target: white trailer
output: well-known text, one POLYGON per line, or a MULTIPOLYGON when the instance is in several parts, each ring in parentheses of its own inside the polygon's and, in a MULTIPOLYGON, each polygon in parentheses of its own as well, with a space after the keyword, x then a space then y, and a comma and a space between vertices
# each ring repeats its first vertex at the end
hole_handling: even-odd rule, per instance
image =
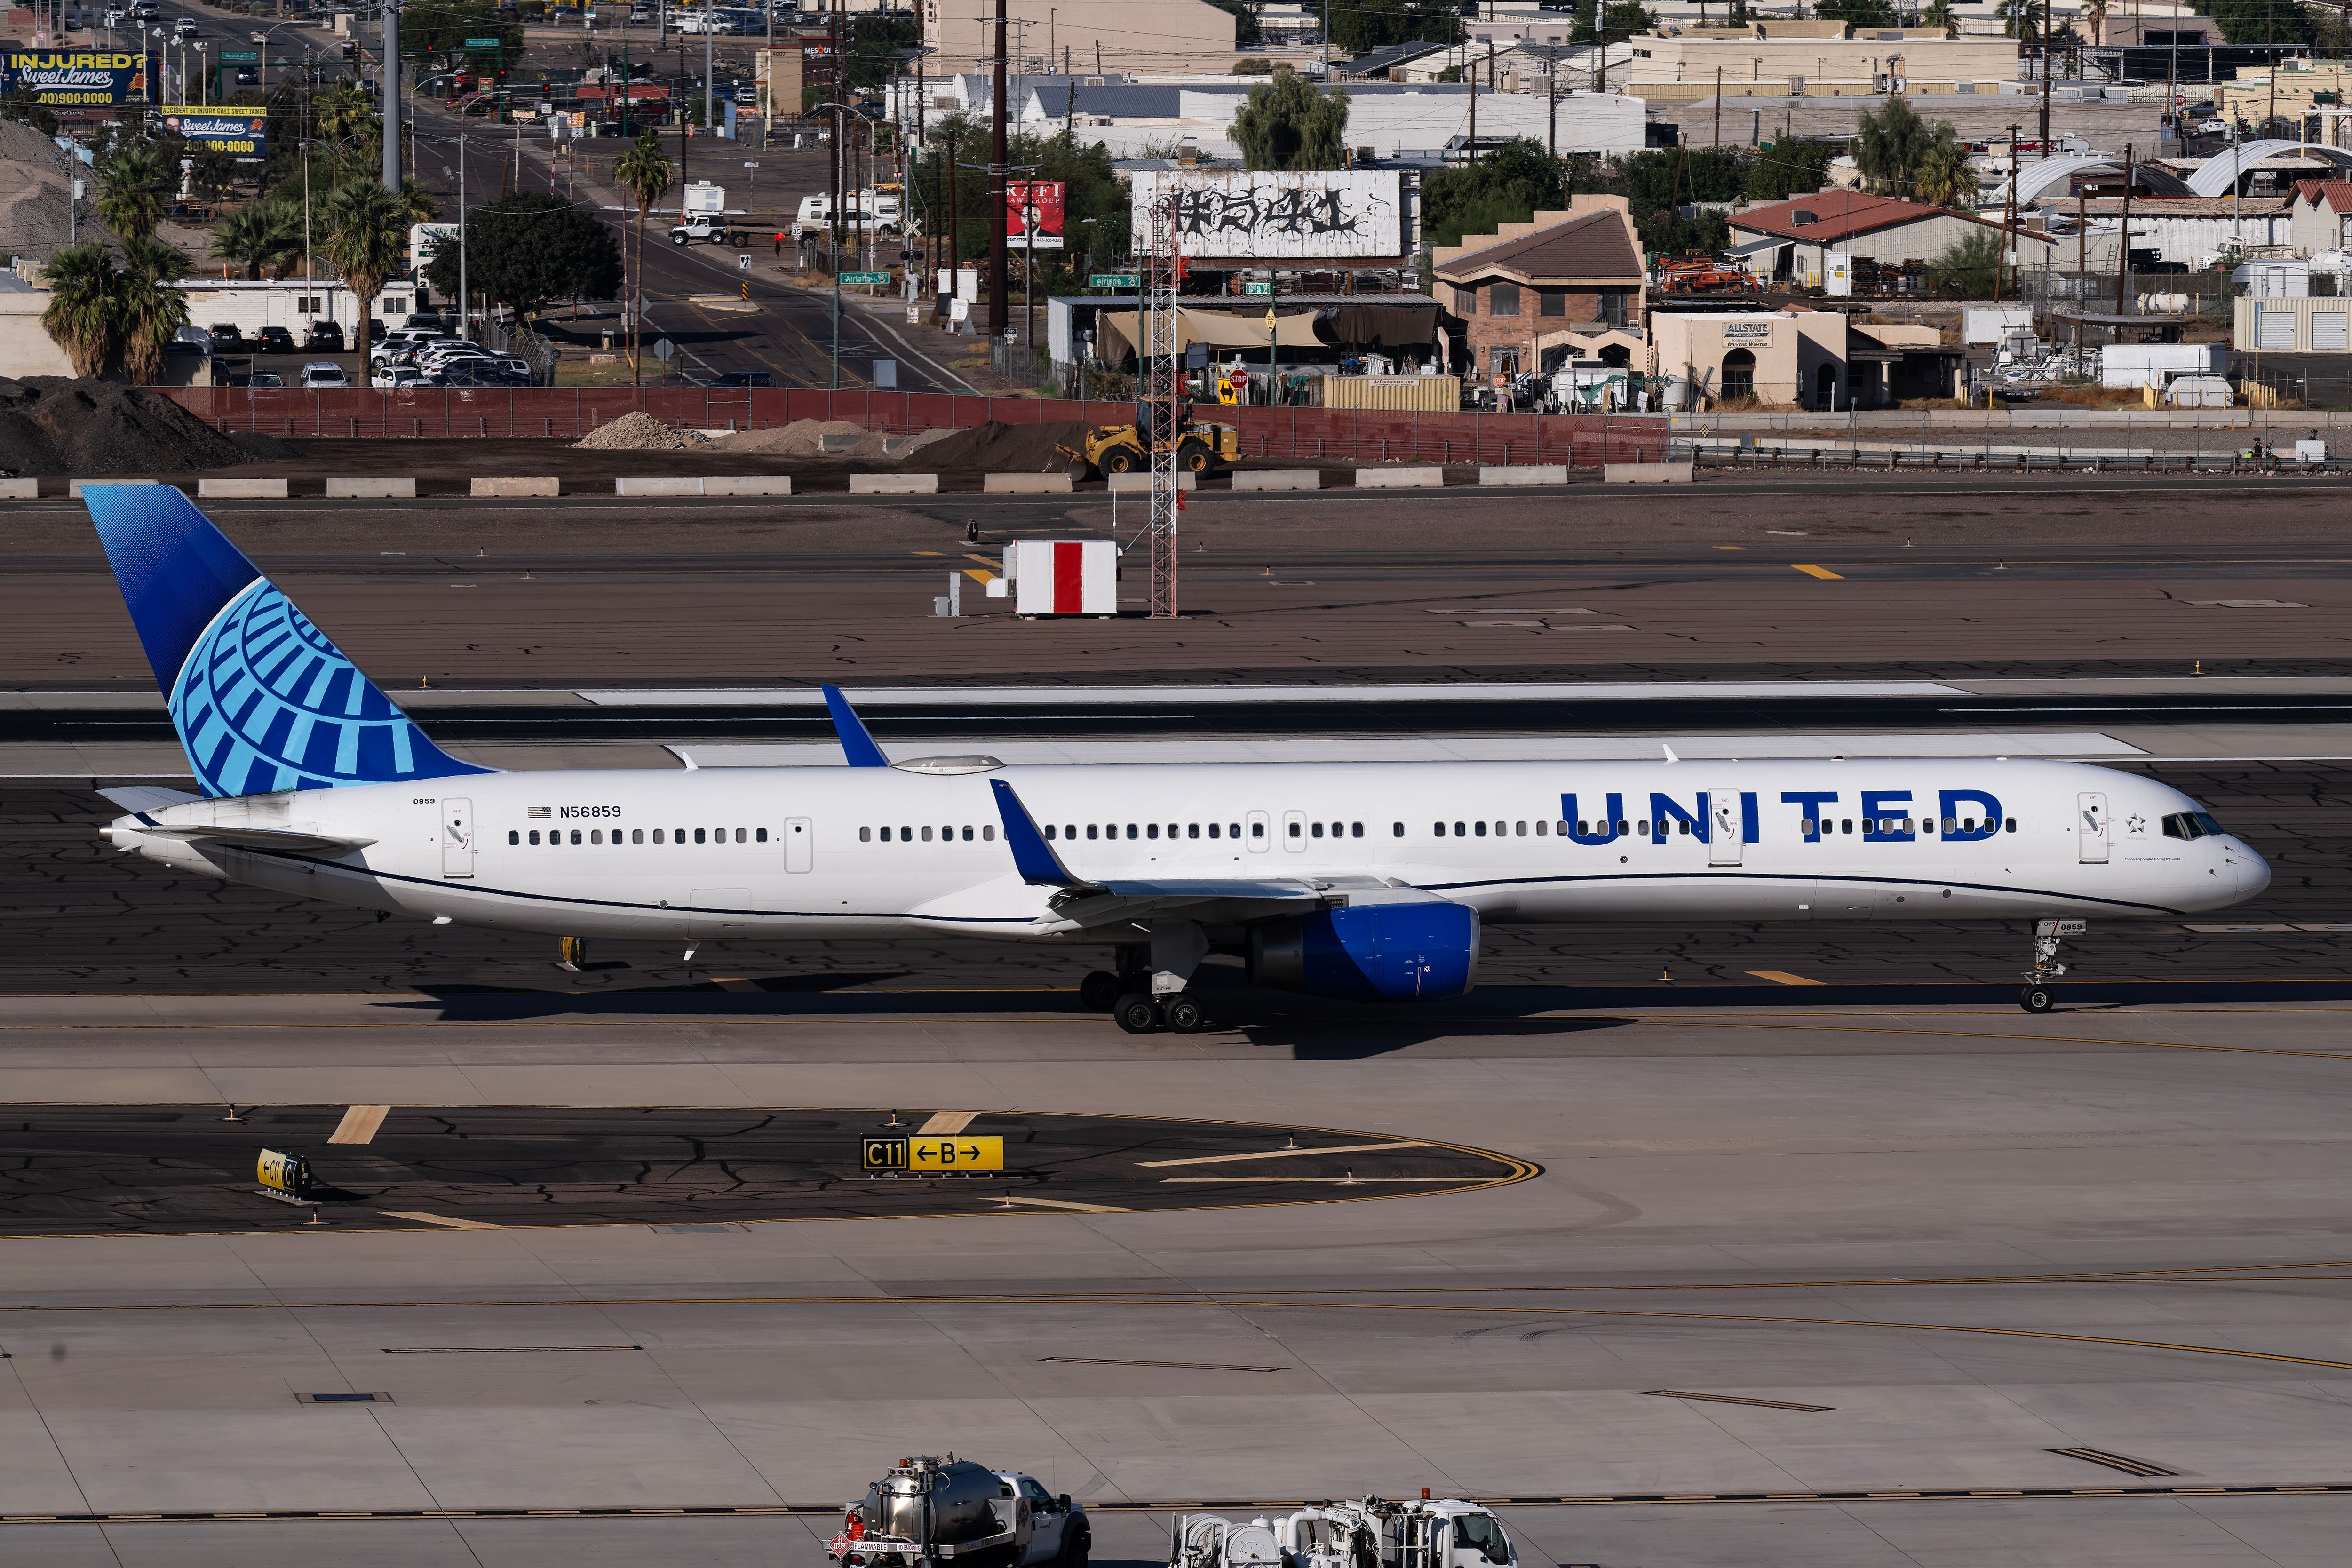
POLYGON ((1517 1549, 1501 1521, 1490 1510, 1462 1500, 1423 1498, 1399 1502, 1369 1496, 1355 1501, 1313 1505, 1282 1516, 1261 1516, 1241 1522, 1209 1514, 1180 1515, 1175 1522, 1170 1568, 1517 1568, 1517 1549))

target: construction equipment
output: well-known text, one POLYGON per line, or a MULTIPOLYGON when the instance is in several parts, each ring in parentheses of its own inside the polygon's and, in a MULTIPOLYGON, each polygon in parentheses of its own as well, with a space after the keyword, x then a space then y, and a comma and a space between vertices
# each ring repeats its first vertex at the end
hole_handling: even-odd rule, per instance
POLYGON ((1658 287, 1662 293, 1692 295, 1711 294, 1761 294, 1762 286, 1753 274, 1736 265, 1717 262, 1708 258, 1675 260, 1661 259, 1656 266, 1658 287))
MULTIPOLYGON (((1135 425, 1090 427, 1076 447, 1056 444, 1055 452, 1069 460, 1072 479, 1089 478, 1092 473, 1122 474, 1147 468, 1150 454, 1135 425)), ((1186 420, 1179 428, 1173 447, 1177 468, 1202 476, 1240 459, 1239 430, 1232 426, 1186 420)))
POLYGON ((1260 1516, 1244 1523, 1208 1514, 1180 1515, 1175 1522, 1170 1568, 1517 1568, 1517 1555, 1504 1525, 1490 1510, 1464 1500, 1424 1496, 1418 1500, 1394 1501, 1369 1496, 1357 1500, 1312 1505, 1279 1518, 1260 1516))

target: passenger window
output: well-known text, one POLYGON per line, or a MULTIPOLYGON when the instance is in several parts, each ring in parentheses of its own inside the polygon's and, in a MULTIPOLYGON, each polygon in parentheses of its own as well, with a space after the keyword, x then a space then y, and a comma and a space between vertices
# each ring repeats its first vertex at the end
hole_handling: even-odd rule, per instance
POLYGON ((1538 820, 1535 825, 1536 836, 1542 837, 1547 835, 1549 824, 1538 820))
POLYGON ((920 830, 921 842, 930 842, 932 838, 932 827, 926 824, 920 830))
POLYGON ((1138 825, 1131 823, 1126 826, 1126 837, 1130 840, 1138 839, 1139 830, 1138 825))
POLYGON ((1251 833, 1253 837, 1263 837, 1265 834, 1265 823, 1252 823, 1251 833))
POLYGON ((973 841, 974 835, 972 827, 967 825, 961 828, 961 839, 966 842, 973 841))
POLYGON ((510 846, 520 845, 521 837, 518 831, 510 830, 509 834, 509 842, 510 846))
POLYGON ((1220 838, 1220 825, 1212 822, 1208 826, 1208 837, 1213 840, 1220 838))
POLYGON ((1289 837, 1297 838, 1301 837, 1301 825, 1297 822, 1294 821, 1287 824, 1286 831, 1289 837))
POLYGON ((1241 827, 1239 823, 1228 825, 1228 837, 1237 839, 1241 837, 1241 827))
POLYGON ((1187 837, 1191 839, 1198 839, 1201 836, 1201 829, 1199 824, 1192 824, 1188 826, 1187 837))
POLYGON ((2012 834, 2017 831, 2017 820, 2013 817, 2005 818, 2005 831, 2012 834))
POLYGON ((871 826, 861 826, 859 830, 859 841, 864 842, 872 842, 873 835, 871 826))
POLYGON ((1649 819, 1642 819, 1636 826, 1640 836, 1645 837, 1651 837, 1653 825, 1649 819))
MULTIPOLYGON (((631 834, 631 844, 635 845, 642 845, 645 841, 644 829, 632 829, 631 834)), ((658 831, 656 831, 656 841, 658 841, 658 831)))
POLYGON ((1441 821, 1433 824, 1433 833, 1435 837, 1446 837, 1446 825, 1441 821))
POLYGON ((660 829, 655 829, 652 835, 653 841, 656 846, 665 842, 665 831, 660 829))
POLYGON ((673 843, 683 846, 687 841, 687 829, 676 829, 671 831, 673 843))
POLYGON ((1515 824, 1515 837, 1527 837, 1528 830, 1527 822, 1519 821, 1515 824))
POLYGON ((1090 824, 1087 826, 1086 836, 1088 840, 1096 840, 1097 834, 1097 825, 1090 824))
POLYGON ((740 844, 747 842, 747 830, 739 826, 734 831, 734 842, 740 844))
POLYGON ((1157 840, 1160 836, 1160 828, 1157 823, 1147 825, 1146 836, 1149 839, 1157 840))
POLYGON ((1851 835, 1853 831, 1853 819, 1841 819, 1840 831, 1844 834, 1851 835))
POLYGON ((1483 819, 1475 824, 1475 835, 1480 837, 1487 836, 1487 824, 1483 819))
POLYGON ((1044 826, 1043 836, 1048 841, 1055 840, 1056 833, 1055 826, 1049 823, 1044 826))
POLYGON ((1462 821, 1458 820, 1453 824, 1453 835, 1457 837, 1465 836, 1465 826, 1462 821))
POLYGON ((1576 824, 1575 830, 1579 836, 1589 836, 1589 825, 1587 821, 1580 819, 1576 824))
POLYGON ((1401 821, 1392 822, 1392 837, 1401 838, 1405 836, 1405 825, 1401 821))
POLYGON ((768 842, 768 830, 763 826, 757 829, 755 833, 755 841, 761 843, 768 842))
POLYGON ((1355 822, 1350 825, 1350 837, 1361 839, 1364 836, 1364 827, 1362 823, 1355 822))
POLYGON ((698 828, 694 830, 694 843, 698 844, 706 843, 706 830, 698 828))
POLYGON ((601 845, 603 841, 603 832, 599 829, 591 829, 589 835, 589 840, 592 845, 601 845))
POLYGON ((1324 824, 1318 821, 1311 824, 1311 837, 1316 839, 1321 839, 1324 836, 1324 824))
POLYGON ((582 831, 577 829, 573 829, 569 831, 571 845, 577 846, 582 843, 582 831))
POLYGON ((982 840, 993 842, 994 837, 994 828, 992 825, 983 825, 981 831, 982 840))
POLYGON ((1614 826, 1617 836, 1622 837, 1628 837, 1629 824, 1625 819, 1619 819, 1614 826))

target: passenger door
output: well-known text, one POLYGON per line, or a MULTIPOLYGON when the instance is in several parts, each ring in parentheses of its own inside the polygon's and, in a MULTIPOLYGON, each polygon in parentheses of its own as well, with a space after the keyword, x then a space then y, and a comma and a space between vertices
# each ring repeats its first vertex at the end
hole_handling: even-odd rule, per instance
POLYGON ((806 873, 813 869, 813 826, 811 818, 790 818, 784 822, 784 867, 787 873, 806 873))
POLYGON ((2108 860, 2110 842, 2107 797, 2104 792, 2083 792, 2077 797, 2078 813, 2076 826, 2079 861, 2083 863, 2104 863, 2108 860))
POLYGON ((1254 852, 1264 852, 1269 848, 1269 815, 1263 811, 1255 811, 1248 814, 1249 848, 1254 852))
POLYGON ((1707 791, 1709 818, 1708 834, 1708 863, 1712 866, 1738 866, 1742 863, 1743 828, 1740 795, 1737 790, 1717 788, 1707 791))
POLYGON ((445 798, 442 802, 442 876, 446 879, 466 879, 474 876, 474 850, 475 825, 470 799, 445 798))

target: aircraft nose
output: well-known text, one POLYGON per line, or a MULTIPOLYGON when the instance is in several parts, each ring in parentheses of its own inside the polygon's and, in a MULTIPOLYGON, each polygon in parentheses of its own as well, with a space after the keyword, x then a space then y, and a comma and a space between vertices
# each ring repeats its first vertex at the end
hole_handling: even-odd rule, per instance
POLYGON ((2236 879, 2236 897, 2242 901, 2264 892, 2272 879, 2272 871, 2264 858, 2242 843, 2233 843, 2228 854, 2236 879))

